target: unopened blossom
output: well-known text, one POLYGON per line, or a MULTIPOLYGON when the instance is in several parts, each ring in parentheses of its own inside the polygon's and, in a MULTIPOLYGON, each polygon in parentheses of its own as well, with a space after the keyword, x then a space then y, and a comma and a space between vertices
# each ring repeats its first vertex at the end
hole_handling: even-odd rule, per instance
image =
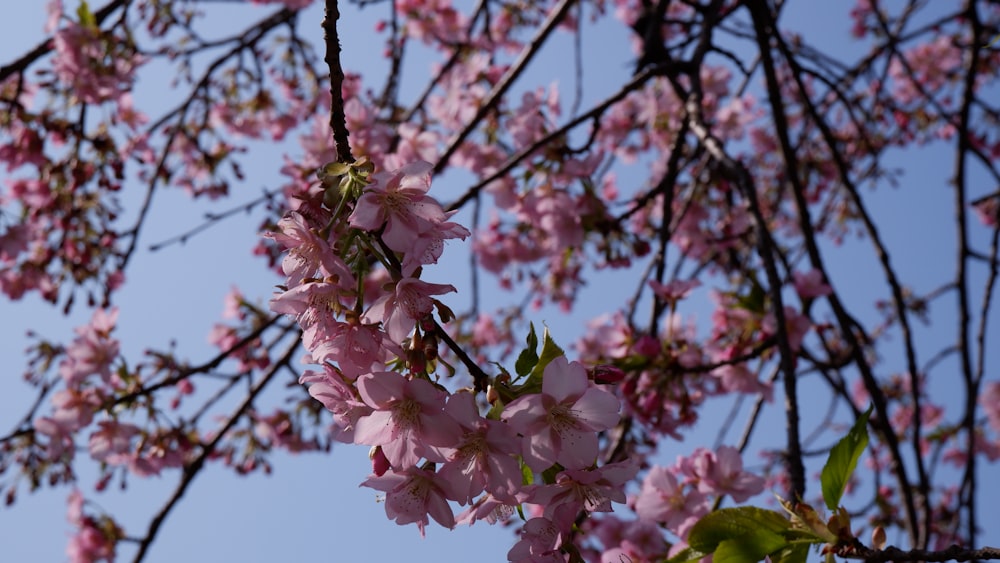
POLYGON ((507 404, 502 416, 523 438, 522 454, 526 464, 536 471, 543 471, 557 462, 567 469, 582 469, 593 464, 598 453, 598 432, 611 428, 618 423, 620 403, 612 394, 589 383, 585 368, 577 362, 570 363, 563 355, 549 362, 543 373, 542 393, 524 395, 507 404))
POLYGON ((400 525, 416 523, 423 537, 425 534, 425 528, 429 521, 428 515, 441 525, 450 529, 455 525, 454 516, 443 489, 441 479, 433 471, 412 467, 397 471, 391 469, 381 476, 372 476, 361 485, 385 492, 385 508, 388 518, 400 525))
POLYGON ((402 469, 416 465, 423 456, 436 461, 444 461, 432 446, 451 446, 458 442, 461 436, 461 430, 457 422, 444 412, 445 393, 424 379, 408 379, 396 372, 376 372, 359 377, 356 384, 364 403, 373 409, 371 413, 358 419, 355 424, 354 442, 359 444, 380 445, 393 468, 402 469))

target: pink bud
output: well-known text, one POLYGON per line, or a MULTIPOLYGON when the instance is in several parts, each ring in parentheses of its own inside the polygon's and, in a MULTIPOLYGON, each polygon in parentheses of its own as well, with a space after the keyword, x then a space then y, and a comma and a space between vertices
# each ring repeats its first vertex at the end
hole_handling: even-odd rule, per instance
POLYGON ((646 358, 653 359, 659 356, 661 352, 661 345, 659 341, 651 336, 647 335, 644 335, 634 344, 633 349, 636 353, 646 358))
POLYGON ((374 446, 369 453, 369 457, 372 462, 372 471, 377 476, 381 476, 385 474, 387 470, 391 467, 389 462, 382 450, 380 446, 374 446))
POLYGON ((595 383, 604 384, 614 384, 622 381, 626 375, 624 371, 617 367, 612 365, 603 364, 594 367, 591 371, 591 378, 595 383))

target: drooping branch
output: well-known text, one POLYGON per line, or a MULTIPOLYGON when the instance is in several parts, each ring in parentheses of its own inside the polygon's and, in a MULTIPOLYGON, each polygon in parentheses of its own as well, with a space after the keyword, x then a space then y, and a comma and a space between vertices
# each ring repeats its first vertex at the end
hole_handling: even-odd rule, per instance
POLYGON ((199 454, 190 462, 185 465, 181 479, 171 497, 151 521, 147 533, 139 542, 139 549, 134 558, 134 563, 140 563, 155 539, 166 518, 183 496, 194 479, 204 466, 205 462, 214 451, 230 429, 238 422, 252 405, 258 395, 262 392, 281 370, 289 366, 289 362, 299 346, 299 339, 295 338, 276 363, 261 378, 250 390, 243 402, 230 414, 222 428, 218 429, 214 437, 209 443, 202 446, 199 454))
POLYGON ((433 174, 438 174, 444 170, 451 157, 482 120, 500 101, 507 91, 521 74, 552 32, 565 17, 576 0, 562 0, 554 9, 516 61, 494 87, 487 97, 477 110, 475 115, 465 126, 462 130, 450 139, 447 146, 433 168, 433 174))

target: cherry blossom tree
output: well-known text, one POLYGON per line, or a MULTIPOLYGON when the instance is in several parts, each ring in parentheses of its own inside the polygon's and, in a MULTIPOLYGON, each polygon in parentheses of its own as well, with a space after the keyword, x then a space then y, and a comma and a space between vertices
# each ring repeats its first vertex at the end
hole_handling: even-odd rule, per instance
POLYGON ((816 4, 759 0, 483 0, 465 5, 444 0, 256 0, 235 6, 252 23, 237 29, 217 12, 225 1, 109 0, 105 5, 49 0, 45 40, 0 67, 0 156, 7 173, 0 190, 0 291, 11 302, 31 297, 91 319, 68 335, 33 333, 24 378, 37 397, 0 441, 0 487, 10 511, 40 488, 63 488, 74 533, 65 550, 72 561, 144 560, 189 485, 211 464, 242 474, 271 470, 275 451, 327 453, 335 442, 370 447, 371 472, 355 481, 381 494, 387 519, 419 528, 462 528, 480 521, 512 529, 508 561, 806 560, 820 555, 878 561, 1000 559, 986 491, 1000 453, 1000 381, 995 331, 1000 223, 1000 5, 983 0, 837 3, 851 47, 836 51, 794 28, 793 10, 819 10, 816 4), (213 357, 184 358, 165 342, 152 342, 139 358, 122 352, 118 297, 131 278, 137 256, 186 243, 244 211, 260 219, 259 232, 240 247, 259 259, 259 278, 238 280, 212 330, 213 357), (122 522, 96 503, 111 482, 152 476, 176 483, 151 522, 122 522), (157 193, 181 188, 194 201, 235 205, 164 242, 143 237, 157 193), (368 45, 341 44, 342 11, 373 27, 368 45), (248 166, 264 163, 282 179, 247 201, 248 166), (165 104, 140 97, 137 85, 154 75, 171 77, 165 104), (345 66, 346 54, 376 44, 383 50, 379 69, 345 66), (590 45, 626 52, 626 69, 584 55, 590 45), (536 68, 542 53, 554 51, 563 63, 558 82, 536 68), (473 260, 462 275, 442 273, 446 257, 464 252, 473 260), (920 177, 927 158, 950 179, 941 186, 920 177), (556 318, 588 316, 582 330, 556 329, 556 318), (719 435, 714 444, 683 441, 706 426, 719 435), (258 303, 243 292, 274 286, 273 296, 258 303), (82 466, 97 468, 96 483, 78 478, 82 466))

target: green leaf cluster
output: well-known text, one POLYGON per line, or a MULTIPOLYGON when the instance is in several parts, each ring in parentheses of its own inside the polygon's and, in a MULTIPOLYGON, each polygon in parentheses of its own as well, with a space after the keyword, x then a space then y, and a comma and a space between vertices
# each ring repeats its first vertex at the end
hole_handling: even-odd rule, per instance
POLYGON ((517 377, 514 382, 524 379, 524 382, 517 386, 517 394, 532 393, 540 392, 543 373, 545 368, 552 360, 565 354, 562 348, 555 343, 546 327, 543 332, 540 353, 538 349, 539 342, 533 323, 529 325, 529 333, 526 339, 526 346, 520 353, 515 363, 515 370, 517 377))

